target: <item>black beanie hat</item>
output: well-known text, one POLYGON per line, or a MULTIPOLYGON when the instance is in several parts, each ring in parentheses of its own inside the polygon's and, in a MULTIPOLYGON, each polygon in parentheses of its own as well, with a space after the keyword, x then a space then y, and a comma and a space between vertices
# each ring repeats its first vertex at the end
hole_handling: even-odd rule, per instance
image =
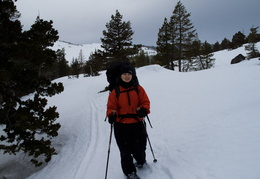
POLYGON ((120 75, 125 74, 123 73, 128 73, 133 74, 131 66, 127 65, 123 65, 120 69, 120 75))

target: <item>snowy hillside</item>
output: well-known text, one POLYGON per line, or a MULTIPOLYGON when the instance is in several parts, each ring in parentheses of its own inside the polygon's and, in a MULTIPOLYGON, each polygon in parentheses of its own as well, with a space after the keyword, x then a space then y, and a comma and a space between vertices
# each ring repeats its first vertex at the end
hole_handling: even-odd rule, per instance
MULTIPOLYGON (((72 60, 76 58, 78 58, 80 52, 82 49, 82 55, 83 53, 84 60, 88 60, 91 53, 93 53, 97 50, 102 50, 101 43, 83 44, 74 44, 67 42, 61 41, 57 41, 51 49, 55 50, 64 48, 65 50, 65 57, 67 61, 71 64, 72 60)), ((142 47, 142 49, 148 56, 152 56, 156 55, 156 51, 147 47, 142 47)))
POLYGON ((83 60, 88 60, 91 53, 94 53, 96 49, 97 50, 102 49, 101 46, 102 45, 98 43, 88 44, 74 44, 66 42, 61 41, 57 41, 52 48, 54 50, 60 49, 64 48, 65 50, 65 57, 69 64, 71 63, 73 58, 78 58, 80 52, 82 49, 82 53, 85 59, 83 60))
MULTIPOLYGON (((151 101, 151 113, 149 117, 154 128, 147 127, 154 152, 158 162, 154 164, 150 148, 147 145, 147 158, 148 166, 137 172, 142 179, 260 179, 260 173, 260 109, 260 61, 256 58, 230 66, 230 60, 239 54, 247 54, 242 47, 232 51, 225 50, 215 53, 216 65, 213 69, 195 72, 181 73, 167 70, 157 65, 148 66, 137 69, 137 73, 140 83, 145 89, 151 101)), ((108 92, 99 93, 107 84, 105 73, 99 76, 75 79, 61 78, 55 81, 63 83, 65 88, 64 92, 49 99, 49 105, 56 105, 60 114, 58 121, 62 126, 59 132, 59 136, 53 142, 59 153, 48 164, 35 172, 33 167, 27 161, 24 155, 13 156, 1 155, 0 166, 0 178, 17 179, 17 178, 42 179, 101 179, 105 177, 105 171, 110 130, 110 125, 104 121, 105 117, 108 92)), ((108 179, 125 179, 120 167, 119 152, 113 136, 112 141, 108 174, 108 179)))

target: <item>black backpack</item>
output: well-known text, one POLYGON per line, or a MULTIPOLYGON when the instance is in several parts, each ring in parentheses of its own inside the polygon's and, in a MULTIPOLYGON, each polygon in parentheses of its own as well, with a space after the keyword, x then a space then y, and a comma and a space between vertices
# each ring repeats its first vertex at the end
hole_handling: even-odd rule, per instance
POLYGON ((130 66, 130 69, 131 67, 133 73, 132 74, 132 79, 134 83, 134 90, 137 90, 137 86, 139 85, 138 79, 136 75, 136 71, 134 67, 130 64, 126 62, 117 62, 110 65, 106 72, 107 80, 109 84, 108 88, 110 92, 114 89, 116 90, 117 96, 118 97, 121 92, 119 90, 118 83, 119 85, 120 73, 120 69, 125 65, 130 66))

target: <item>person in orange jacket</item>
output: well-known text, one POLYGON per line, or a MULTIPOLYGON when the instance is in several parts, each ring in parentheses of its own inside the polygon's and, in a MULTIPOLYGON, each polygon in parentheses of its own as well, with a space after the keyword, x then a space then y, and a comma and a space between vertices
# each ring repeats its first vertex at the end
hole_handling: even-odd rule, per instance
POLYGON ((118 90, 114 89, 109 95, 107 105, 107 115, 109 123, 114 126, 114 133, 116 141, 120 151, 121 161, 121 166, 124 174, 129 178, 133 178, 137 179, 139 178, 136 174, 136 167, 142 168, 146 161, 146 153, 145 153, 147 141, 147 135, 145 127, 143 122, 143 118, 150 113, 150 101, 143 87, 139 85, 135 85, 135 83, 132 79, 133 72, 129 66, 123 66, 120 70, 121 78, 119 79, 119 83, 118 90), (136 163, 132 160, 135 159, 136 163))

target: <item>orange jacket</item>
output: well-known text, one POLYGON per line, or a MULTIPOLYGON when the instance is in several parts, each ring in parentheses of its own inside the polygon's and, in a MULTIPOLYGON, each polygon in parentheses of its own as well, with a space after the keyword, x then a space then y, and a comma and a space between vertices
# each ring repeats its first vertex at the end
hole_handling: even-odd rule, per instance
MULTIPOLYGON (((117 96, 115 88, 109 95, 107 105, 107 117, 111 115, 113 111, 115 111, 117 115, 116 123, 117 122, 130 124, 128 123, 135 123, 139 122, 133 118, 120 118, 120 115, 132 114, 130 115, 136 114, 136 111, 138 107, 144 107, 147 111, 147 113, 150 113, 150 101, 144 89, 140 85, 136 87, 138 88, 138 94, 136 90, 131 90, 126 92, 122 92, 123 91, 127 90, 120 86, 119 85, 119 90, 121 91, 118 97, 117 96)), ((138 118, 139 121, 140 121, 144 120, 142 118, 138 118)), ((131 87, 127 89, 131 89, 134 87, 131 87)))

